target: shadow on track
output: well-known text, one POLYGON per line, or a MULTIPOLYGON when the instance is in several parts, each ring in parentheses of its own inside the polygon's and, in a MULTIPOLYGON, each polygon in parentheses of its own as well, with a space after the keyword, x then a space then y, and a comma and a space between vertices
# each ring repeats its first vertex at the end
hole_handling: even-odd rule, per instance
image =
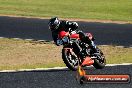
MULTIPOLYGON (((14 17, 0 16, 0 37, 13 38, 31 39, 39 40, 43 40, 52 41, 51 33, 49 29, 48 31, 48 19, 42 19, 32 18, 14 17)), ((131 46, 132 44, 132 38, 131 40, 132 32, 132 24, 122 24, 108 23, 90 22, 78 22, 81 30, 82 29, 85 32, 90 32, 95 36, 96 40, 96 44, 101 45, 110 45, 112 44, 117 45, 121 45, 127 47, 131 46)))

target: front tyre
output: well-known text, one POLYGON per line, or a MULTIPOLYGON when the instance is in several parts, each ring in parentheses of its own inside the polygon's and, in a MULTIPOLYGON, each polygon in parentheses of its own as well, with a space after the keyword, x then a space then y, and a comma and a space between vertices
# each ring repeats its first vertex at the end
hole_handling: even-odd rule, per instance
POLYGON ((71 54, 70 49, 62 49, 62 58, 64 62, 69 69, 73 71, 76 71, 78 66, 79 61, 75 56, 71 54))

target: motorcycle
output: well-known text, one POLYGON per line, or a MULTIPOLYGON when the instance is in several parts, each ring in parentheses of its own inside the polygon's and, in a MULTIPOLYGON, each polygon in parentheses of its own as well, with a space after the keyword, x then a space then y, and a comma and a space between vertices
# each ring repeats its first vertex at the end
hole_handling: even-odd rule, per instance
MULTIPOLYGON (((98 53, 93 53, 93 51, 90 46, 86 43, 82 41, 81 40, 79 36, 80 35, 76 33, 64 32, 66 31, 63 31, 59 32, 59 36, 58 34, 59 38, 63 41, 62 58, 63 60, 66 65, 70 70, 75 71, 76 71, 79 65, 84 67, 87 66, 93 65, 96 69, 100 69, 104 68, 106 64, 106 60, 104 55, 102 51, 97 47, 96 46, 97 52, 98 53), (82 63, 84 63, 86 58, 89 58, 92 62, 92 63, 88 65, 84 64, 82 63)), ((91 33, 85 33, 87 37, 91 40, 93 39, 93 37, 91 33)))

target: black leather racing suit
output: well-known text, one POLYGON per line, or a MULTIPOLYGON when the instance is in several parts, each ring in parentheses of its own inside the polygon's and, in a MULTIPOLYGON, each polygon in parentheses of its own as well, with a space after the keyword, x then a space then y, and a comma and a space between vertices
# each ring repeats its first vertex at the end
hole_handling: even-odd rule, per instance
POLYGON ((59 26, 58 29, 57 29, 53 31, 52 32, 52 37, 56 45, 59 45, 58 41, 57 43, 58 37, 58 35, 60 31, 64 31, 69 32, 70 31, 74 31, 78 28, 78 24, 76 22, 62 21, 61 21, 59 26), (70 30, 69 31, 69 29, 70 29, 70 30))
MULTIPOLYGON (((66 31, 67 32, 72 31, 76 31, 78 33, 81 40, 82 41, 90 45, 91 47, 94 51, 95 53, 96 51, 96 47, 93 41, 90 40, 82 31, 78 30, 77 31, 78 25, 76 22, 62 21, 61 21, 59 26, 57 30, 52 31, 52 37, 56 45, 58 46, 62 44, 62 40, 60 40, 58 39, 58 35, 60 31, 66 31), (70 30, 69 31, 69 29, 70 29, 70 30), (58 43, 58 41, 59 41, 59 42, 58 43)), ((80 51, 81 53, 81 50, 80 51)))

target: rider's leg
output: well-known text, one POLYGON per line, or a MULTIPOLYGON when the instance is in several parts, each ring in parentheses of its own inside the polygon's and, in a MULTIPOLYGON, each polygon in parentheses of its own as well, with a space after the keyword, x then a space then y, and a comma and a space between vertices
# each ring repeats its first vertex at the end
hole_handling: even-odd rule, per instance
POLYGON ((77 42, 74 42, 73 45, 73 49, 75 53, 75 54, 79 55, 82 60, 84 57, 82 51, 82 49, 77 42))
POLYGON ((82 31, 78 32, 78 33, 81 40, 82 41, 88 44, 89 44, 89 45, 94 52, 95 54, 97 52, 96 45, 95 46, 94 41, 90 40, 88 36, 84 35, 86 34, 84 33, 82 31))
POLYGON ((95 43, 94 45, 94 41, 91 41, 90 48, 91 46, 91 49, 95 52, 93 53, 97 53, 97 49, 95 43))

